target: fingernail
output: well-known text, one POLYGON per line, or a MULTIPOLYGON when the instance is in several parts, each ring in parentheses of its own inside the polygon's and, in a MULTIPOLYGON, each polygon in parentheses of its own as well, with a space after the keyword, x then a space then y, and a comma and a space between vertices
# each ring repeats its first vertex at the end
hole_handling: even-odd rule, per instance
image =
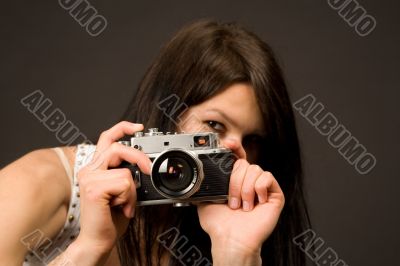
POLYGON ((243 201, 243 210, 246 211, 250 211, 250 203, 247 201, 243 201))
POLYGON ((231 197, 229 202, 230 206, 232 209, 236 209, 239 208, 239 200, 235 197, 231 197))

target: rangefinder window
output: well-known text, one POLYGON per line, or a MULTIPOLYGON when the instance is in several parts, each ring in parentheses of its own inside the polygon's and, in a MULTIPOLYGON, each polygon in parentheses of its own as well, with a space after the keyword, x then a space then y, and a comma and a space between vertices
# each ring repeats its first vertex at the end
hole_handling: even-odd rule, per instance
POLYGON ((197 147, 209 147, 210 145, 210 143, 209 136, 205 135, 207 136, 194 136, 194 146, 197 147))

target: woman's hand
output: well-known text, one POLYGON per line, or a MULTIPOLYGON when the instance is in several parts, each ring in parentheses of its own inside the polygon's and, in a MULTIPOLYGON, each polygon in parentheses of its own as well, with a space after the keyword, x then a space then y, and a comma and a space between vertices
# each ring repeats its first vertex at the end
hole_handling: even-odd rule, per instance
POLYGON ((228 204, 202 204, 198 206, 198 212, 201 225, 211 238, 213 259, 215 265, 261 265, 260 253, 262 244, 270 235, 276 226, 279 216, 284 205, 284 195, 279 185, 274 177, 271 173, 264 171, 257 165, 251 165, 244 159, 238 159, 235 163, 230 179, 229 192, 229 200, 228 204))
POLYGON ((118 236, 123 234, 126 229, 130 218, 134 216, 136 201, 136 188, 130 170, 125 168, 117 169, 108 169, 120 165, 122 161, 137 164, 143 173, 150 174, 151 162, 147 155, 140 151, 116 142, 125 135, 131 135, 138 131, 143 130, 143 125, 126 122, 121 122, 102 133, 97 144, 96 151, 91 162, 79 171, 78 178, 80 188, 81 210, 81 228, 80 233, 74 244, 86 249, 87 254, 99 259, 97 263, 104 261, 115 244, 118 236))

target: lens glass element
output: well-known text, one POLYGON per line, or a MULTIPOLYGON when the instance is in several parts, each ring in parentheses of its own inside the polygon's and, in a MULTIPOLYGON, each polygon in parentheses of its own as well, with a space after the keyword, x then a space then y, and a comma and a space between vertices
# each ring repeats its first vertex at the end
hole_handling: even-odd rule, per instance
POLYGON ((167 189, 175 192, 179 192, 185 189, 192 183, 193 177, 193 170, 189 164, 185 160, 181 158, 166 158, 161 164, 158 172, 160 179, 160 183, 167 189))
POLYGON ((155 188, 164 194, 169 197, 182 197, 189 192, 190 192, 198 180, 198 167, 195 159, 185 152, 176 150, 172 150, 164 153, 154 160, 152 172, 152 181, 155 188))

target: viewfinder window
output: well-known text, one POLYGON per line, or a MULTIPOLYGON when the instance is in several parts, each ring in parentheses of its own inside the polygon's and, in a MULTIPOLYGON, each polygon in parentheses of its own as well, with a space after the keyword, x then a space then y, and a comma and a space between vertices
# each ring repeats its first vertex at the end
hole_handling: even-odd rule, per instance
POLYGON ((206 147, 210 146, 209 136, 194 136, 194 143, 195 147, 206 147))

